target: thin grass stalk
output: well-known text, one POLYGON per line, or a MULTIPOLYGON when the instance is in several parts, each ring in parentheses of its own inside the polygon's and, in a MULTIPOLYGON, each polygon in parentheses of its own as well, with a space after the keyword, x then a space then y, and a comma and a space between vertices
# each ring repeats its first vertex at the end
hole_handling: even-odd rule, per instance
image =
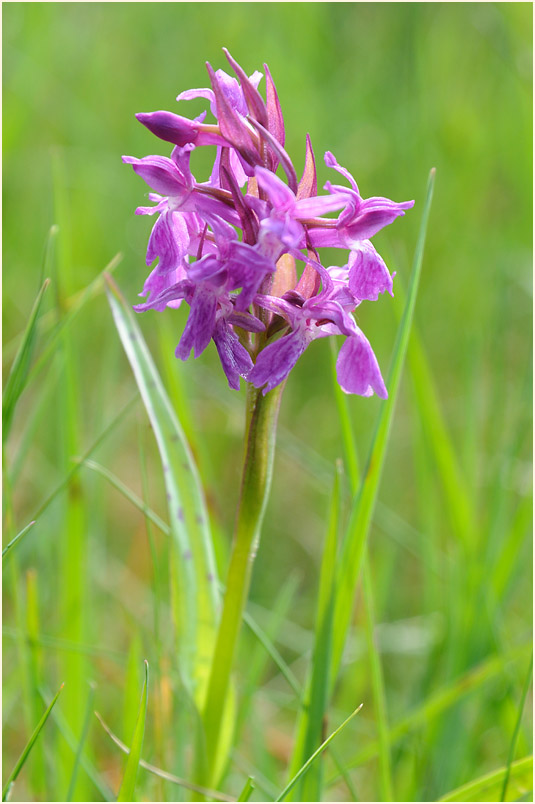
POLYGON ((502 802, 506 801, 506 795, 518 737, 520 730, 525 703, 531 683, 533 670, 533 656, 532 656, 522 692, 517 719, 510 746, 505 775, 504 777, 500 800, 502 802))
MULTIPOLYGON (((368 545, 364 549, 362 572, 362 584, 365 618, 365 632, 371 671, 371 681, 374 709, 376 714, 379 751, 380 783, 383 801, 393 801, 391 757, 383 671, 381 659, 375 637, 375 621, 372 579, 368 545)), ((332 359, 334 386, 340 418, 345 457, 349 473, 352 495, 356 494, 360 481, 359 463, 357 446, 352 428, 347 395, 343 394, 337 383, 335 370, 336 360, 335 349, 331 353, 332 359)))
POLYGON ((229 690, 231 673, 242 619, 248 594, 252 569, 271 483, 278 412, 284 383, 266 395, 248 384, 247 391, 247 410, 244 464, 231 558, 227 577, 226 590, 203 714, 203 721, 206 743, 206 763, 208 784, 216 784, 216 768, 222 723, 229 690))

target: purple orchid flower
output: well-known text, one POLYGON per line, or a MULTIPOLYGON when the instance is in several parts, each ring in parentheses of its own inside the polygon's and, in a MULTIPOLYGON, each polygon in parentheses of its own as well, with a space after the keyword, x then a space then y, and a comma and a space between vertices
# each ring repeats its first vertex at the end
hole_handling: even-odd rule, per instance
POLYGON ((325 184, 325 188, 333 195, 346 194, 346 206, 333 227, 333 221, 324 221, 320 223, 320 227, 312 225, 309 232, 311 242, 316 248, 327 247, 356 248, 363 240, 367 240, 387 225, 391 224, 396 218, 405 214, 405 210, 410 208, 414 205, 414 201, 397 203, 382 197, 374 197, 366 199, 361 198, 357 184, 351 174, 344 168, 340 166, 331 152, 326 152, 325 157, 326 165, 335 169, 347 178, 351 185, 351 189, 340 185, 332 185, 330 181, 325 184))
POLYGON ((174 145, 171 156, 122 157, 150 187, 149 199, 153 206, 139 206, 135 213, 157 216, 148 243, 146 262, 152 268, 141 293, 147 300, 133 308, 139 312, 189 305, 189 317, 176 349, 177 358, 199 357, 213 339, 230 387, 238 390, 241 377, 267 393, 286 379, 299 358, 315 339, 335 335, 346 337, 337 359, 337 378, 344 392, 386 398, 387 393, 374 352, 352 315, 363 301, 376 301, 380 293, 393 293, 393 277, 369 239, 412 207, 413 201, 397 203, 383 197, 362 198, 353 176, 327 151, 324 162, 347 179, 349 186, 325 184, 326 195, 318 195, 315 158, 308 134, 306 140, 305 166, 300 182, 286 149, 284 121, 275 84, 265 64, 266 100, 259 94, 260 71, 248 76, 230 54, 224 50, 235 77, 206 64, 211 86, 179 93, 177 101, 206 98, 216 123, 205 123, 206 111, 193 120, 165 111, 137 114, 139 121, 161 140, 174 145), (215 158, 208 181, 198 183, 190 170, 190 154, 197 147, 215 147, 215 158), (350 250, 345 266, 324 268, 317 250, 325 246, 350 250), (287 182, 274 174, 280 163, 287 182), (295 261, 305 266, 298 277, 295 261))

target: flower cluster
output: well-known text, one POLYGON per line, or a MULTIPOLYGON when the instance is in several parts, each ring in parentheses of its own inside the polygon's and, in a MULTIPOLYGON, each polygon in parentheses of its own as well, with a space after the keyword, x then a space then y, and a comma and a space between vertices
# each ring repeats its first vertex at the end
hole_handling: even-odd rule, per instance
POLYGON ((211 87, 181 92, 178 101, 205 97, 217 122, 205 123, 207 111, 192 120, 167 111, 137 114, 137 119, 162 140, 174 146, 170 156, 123 157, 154 191, 148 195, 154 206, 137 208, 136 213, 157 216, 148 244, 147 266, 158 260, 139 294, 148 298, 134 309, 141 311, 179 306, 184 299, 191 309, 175 355, 185 361, 192 351, 197 358, 213 339, 230 387, 239 389, 241 376, 265 393, 282 383, 312 340, 330 335, 345 335, 337 360, 337 378, 344 392, 387 398, 386 390, 373 349, 351 315, 363 300, 376 300, 381 292, 392 292, 392 277, 369 239, 413 205, 413 201, 397 203, 382 197, 362 198, 354 178, 328 151, 324 163, 342 175, 349 185, 325 183, 325 195, 318 195, 315 160, 308 134, 306 140, 305 166, 300 182, 285 148, 284 121, 275 85, 265 64, 266 100, 259 94, 260 71, 249 77, 225 49, 236 78, 207 64, 211 87), (190 169, 191 151, 201 146, 216 146, 215 160, 209 181, 197 182, 190 169), (350 251, 344 266, 323 267, 317 250, 328 246, 350 251), (279 165, 286 181, 276 175, 279 165))

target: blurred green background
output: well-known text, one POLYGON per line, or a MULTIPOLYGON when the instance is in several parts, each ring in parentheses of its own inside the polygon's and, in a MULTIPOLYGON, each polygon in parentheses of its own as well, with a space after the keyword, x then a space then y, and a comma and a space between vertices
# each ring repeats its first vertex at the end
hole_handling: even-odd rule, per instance
MULTIPOLYGON (((134 217, 135 206, 145 203, 147 187, 119 157, 169 151, 133 118, 136 112, 166 109, 193 117, 205 102, 174 103, 181 90, 208 85, 205 61, 225 70, 224 45, 249 73, 268 63, 286 116, 286 146, 300 174, 307 131, 316 150, 319 186, 332 177, 321 160, 327 149, 354 174, 363 195, 416 200, 415 208, 373 240, 402 287, 407 285, 429 169, 436 166, 437 180, 416 314, 417 326, 473 515, 470 561, 461 551, 415 383, 405 373, 370 542, 380 649, 384 665, 389 720, 394 725, 486 661, 498 667, 453 705, 422 721, 392 745, 396 800, 434 800, 458 785, 506 763, 527 667, 531 621, 530 529, 531 449, 532 6, 528 3, 153 3, 9 3, 3 5, 3 282, 4 372, 8 371, 43 276, 43 254, 50 225, 61 225, 44 274, 52 276, 36 354, 43 353, 56 322, 118 252, 123 252, 114 276, 132 304, 143 286, 150 219, 134 217)), ((121 696, 139 688, 142 668, 125 657, 153 655, 152 603, 153 573, 144 517, 99 475, 85 467, 38 519, 4 569, 4 767, 11 767, 44 708, 36 690, 54 691, 64 680, 63 716, 79 736, 89 680, 98 682, 95 706, 124 740, 128 734, 121 696), (29 646, 20 636, 30 627, 36 638, 29 646)), ((283 397, 273 487, 252 584, 253 611, 266 626, 282 589, 289 601, 278 631, 277 645, 300 679, 306 667, 332 476, 342 449, 332 385, 329 343, 316 342, 292 373, 283 397)), ((34 518, 40 506, 133 394, 135 386, 103 292, 97 292, 67 329, 60 349, 35 376, 20 399, 5 453, 6 476, 12 487, 11 527, 15 533, 34 518)), ((182 364, 172 355, 185 321, 185 310, 140 315, 138 319, 195 447, 224 566, 239 487, 244 395, 229 391, 212 345, 198 360, 182 364)), ((292 737, 296 703, 270 663, 262 673, 228 788, 238 794, 248 771, 281 786, 292 737)), ((161 470, 141 404, 136 404, 93 456, 142 497, 140 443, 147 463, 149 504, 165 517, 161 470)), ((13 797, 64 800, 71 754, 56 722, 46 749, 31 759, 13 797)), ((359 701, 369 701, 369 672, 358 600, 351 643, 331 713, 332 729, 359 701)), ((396 303, 388 297, 360 306, 357 320, 371 342, 386 377, 397 326, 396 303)), ((88 743, 94 765, 113 788, 121 773, 122 756, 93 721, 88 743)), ((340 752, 348 766, 375 737, 373 710, 368 704, 340 739, 340 752)), ((349 400, 362 462, 380 402, 377 398, 349 400)), ((376 800, 377 766, 372 756, 350 772, 361 800, 376 800)), ((173 746, 155 750, 151 724, 143 755, 175 773, 173 746)), ((169 705, 157 716, 173 722, 173 666, 156 674, 169 705)), ((523 721, 516 756, 528 754, 530 726, 523 721)), ((196 153, 193 169, 199 181, 208 178, 209 163, 196 153)), ((164 538, 154 534, 165 598, 164 538)), ((147 773, 139 781, 147 800, 161 792, 147 773)), ((78 796, 99 797, 82 773, 78 796)), ((332 800, 348 800, 343 782, 331 786, 332 800)), ((243 659, 258 647, 249 634, 243 634, 243 659)), ((177 789, 164 786, 161 795, 177 796, 177 789)))

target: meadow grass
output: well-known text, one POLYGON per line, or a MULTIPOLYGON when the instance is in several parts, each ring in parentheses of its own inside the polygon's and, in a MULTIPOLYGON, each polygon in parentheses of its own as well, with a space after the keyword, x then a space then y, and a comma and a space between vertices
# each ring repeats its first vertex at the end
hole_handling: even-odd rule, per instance
MULTIPOLYGON (((531 6, 527 4, 97 4, 14 4, 3 4, 4 100, 4 478, 3 783, 14 800, 269 800, 530 800, 531 514, 531 6), (132 212, 144 200, 142 183, 119 162, 121 153, 145 155, 154 145, 132 114, 172 106, 179 90, 206 84, 203 62, 222 66, 222 45, 250 72, 268 62, 285 111, 288 153, 304 155, 304 130, 316 148, 320 186, 328 177, 320 158, 328 148, 354 173, 364 194, 416 199, 416 209, 375 238, 378 249, 395 272, 394 298, 359 308, 358 320, 376 350, 390 394, 389 402, 344 396, 332 380, 332 356, 327 343, 315 342, 294 369, 282 396, 273 481, 235 665, 221 770, 213 792, 195 782, 191 759, 201 733, 197 712, 214 643, 218 602, 223 593, 240 478, 246 391, 230 392, 212 351, 184 365, 172 355, 184 322, 184 310, 135 316, 128 311, 142 285, 148 224, 132 212), (426 203, 425 181, 432 165, 438 175, 417 291, 410 274, 426 203), (178 552, 192 549, 193 573, 178 552), (332 734, 332 742, 306 764, 332 734), (189 527, 176 515, 180 504, 189 527)), ((193 170, 202 177, 207 167, 199 158, 193 170)))

